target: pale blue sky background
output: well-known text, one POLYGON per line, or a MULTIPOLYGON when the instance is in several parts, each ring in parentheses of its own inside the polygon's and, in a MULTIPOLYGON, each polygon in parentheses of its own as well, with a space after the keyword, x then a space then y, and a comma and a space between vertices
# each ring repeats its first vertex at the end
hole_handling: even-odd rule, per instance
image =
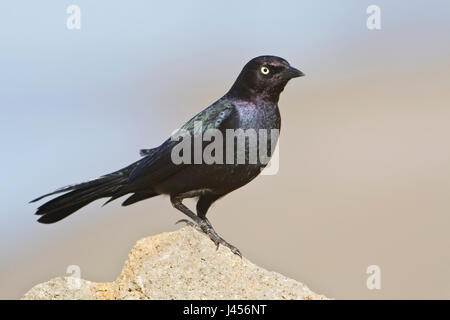
MULTIPOLYGON (((224 2, 198 1, 189 2, 172 1, 18 1, 1 1, 0 8, 0 141, 2 147, 0 197, 0 298, 17 298, 33 285, 50 277, 64 275, 64 266, 79 263, 91 280, 105 281, 113 279, 130 246, 140 237, 175 229, 172 225, 179 217, 165 198, 137 206, 141 212, 160 211, 145 215, 132 215, 133 208, 118 210, 118 203, 101 209, 98 202, 57 225, 43 226, 35 222, 34 211, 37 206, 26 204, 29 200, 61 186, 94 177, 122 167, 138 158, 138 149, 157 146, 178 126, 226 92, 245 63, 254 56, 265 54, 280 55, 305 72, 308 77, 288 86, 284 94, 297 115, 301 115, 302 95, 298 91, 325 93, 327 88, 365 78, 370 89, 370 78, 377 79, 372 87, 390 78, 390 74, 413 73, 418 70, 435 70, 441 63, 448 71, 450 48, 450 3, 446 1, 231 1, 224 2), (382 9, 382 31, 369 31, 366 27, 366 7, 377 3, 382 9), (66 29, 66 9, 71 3, 81 7, 81 30, 66 29), (113 248, 107 248, 121 227, 127 229, 113 248), (98 269, 114 262, 118 266, 103 275, 98 269), (86 253, 89 241, 100 238, 99 244, 86 253), (105 258, 100 261, 90 261, 91 255, 105 258), (34 269, 25 278, 27 268, 34 269), (101 231, 111 226, 112 232, 101 231)), ((322 274, 302 273, 296 263, 276 264, 270 256, 248 248, 249 258, 312 285, 313 290, 338 297, 375 297, 363 289, 341 292, 338 288, 329 291, 322 274)), ((236 231, 231 227, 215 227, 230 238, 236 231)), ((400 297, 403 292, 399 288, 381 297, 400 297)), ((268 233, 271 229, 262 230, 255 226, 253 233, 268 233)), ((287 146, 279 157, 290 157, 287 146)), ((234 209, 244 199, 234 198, 234 209)), ((282 253, 282 241, 273 249, 282 253)), ((232 242, 243 248, 244 239, 232 242)), ((442 82, 427 75, 423 80, 442 82)), ((402 95, 414 91, 405 86, 402 95)), ((293 116, 285 108, 286 116, 293 116)), ((449 297, 450 290, 442 295, 449 297)))

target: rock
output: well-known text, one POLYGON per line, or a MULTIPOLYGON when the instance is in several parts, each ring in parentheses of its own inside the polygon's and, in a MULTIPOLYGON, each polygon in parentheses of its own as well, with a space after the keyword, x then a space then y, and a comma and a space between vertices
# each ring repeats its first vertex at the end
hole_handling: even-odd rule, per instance
POLYGON ((217 251, 213 243, 203 234, 190 227, 185 227, 177 231, 161 234, 139 240, 131 251, 120 276, 114 282, 106 283, 97 283, 85 280, 73 278, 56 278, 44 283, 38 284, 25 294, 22 299, 202 299, 327 299, 323 295, 319 295, 313 292, 305 285, 275 272, 271 272, 257 266, 244 258, 240 258, 232 253, 228 248, 221 246, 217 251))

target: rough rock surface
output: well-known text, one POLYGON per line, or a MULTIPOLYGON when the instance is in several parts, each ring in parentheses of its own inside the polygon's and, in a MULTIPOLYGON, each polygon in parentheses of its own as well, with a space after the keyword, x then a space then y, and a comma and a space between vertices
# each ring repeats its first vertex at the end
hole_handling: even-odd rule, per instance
POLYGON ((25 294, 24 299, 327 299, 323 296, 314 293, 305 285, 275 272, 271 272, 257 266, 244 258, 240 258, 232 253, 229 249, 221 246, 217 252, 213 243, 204 235, 190 227, 185 227, 175 232, 165 233, 139 240, 131 251, 120 276, 112 283, 97 283, 75 278, 56 278, 44 283, 38 284, 25 294))

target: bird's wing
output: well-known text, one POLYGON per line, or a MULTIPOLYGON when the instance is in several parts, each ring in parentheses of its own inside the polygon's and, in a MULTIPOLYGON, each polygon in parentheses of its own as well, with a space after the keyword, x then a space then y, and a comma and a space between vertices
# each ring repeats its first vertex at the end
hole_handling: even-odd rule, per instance
MULTIPOLYGON (((171 158, 172 148, 180 142, 170 138, 157 148, 151 150, 142 160, 138 166, 132 171, 129 177, 129 185, 133 182, 140 185, 141 183, 147 186, 151 185, 156 182, 161 181, 181 170, 187 164, 174 164, 171 158)), ((202 132, 208 129, 220 129, 225 120, 228 119, 235 109, 232 104, 223 102, 220 100, 204 110, 191 119, 184 125, 180 129, 192 135, 200 128, 199 124, 201 123, 201 128, 202 132)), ((145 155, 146 151, 140 153, 145 155)))

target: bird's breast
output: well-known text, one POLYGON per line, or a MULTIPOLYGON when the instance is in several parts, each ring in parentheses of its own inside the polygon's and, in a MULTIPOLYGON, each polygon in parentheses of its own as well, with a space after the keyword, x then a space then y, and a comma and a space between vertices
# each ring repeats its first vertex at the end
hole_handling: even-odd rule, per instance
POLYGON ((260 103, 236 103, 235 106, 237 111, 236 115, 237 119, 237 128, 244 129, 253 129, 257 130, 262 129, 273 129, 278 130, 280 129, 281 121, 279 110, 277 104, 271 103, 266 103, 262 102, 260 103))

